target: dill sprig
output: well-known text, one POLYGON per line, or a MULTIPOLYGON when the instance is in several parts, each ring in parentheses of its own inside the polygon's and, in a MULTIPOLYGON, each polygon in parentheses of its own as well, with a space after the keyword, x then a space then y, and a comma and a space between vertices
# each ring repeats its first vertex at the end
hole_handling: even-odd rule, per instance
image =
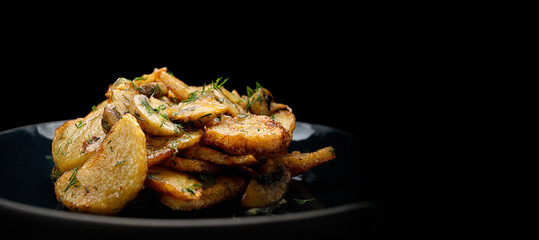
POLYGON ((65 193, 71 186, 80 187, 80 185, 77 185, 79 182, 77 178, 77 174, 79 167, 76 167, 69 179, 70 182, 68 184, 64 191, 65 193))

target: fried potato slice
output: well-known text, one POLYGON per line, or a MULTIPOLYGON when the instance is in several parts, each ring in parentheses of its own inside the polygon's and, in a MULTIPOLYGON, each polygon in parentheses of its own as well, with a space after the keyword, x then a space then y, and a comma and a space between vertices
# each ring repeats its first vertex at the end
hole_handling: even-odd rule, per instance
POLYGON ((244 165, 252 165, 258 162, 252 154, 236 156, 225 154, 213 149, 206 147, 197 146, 193 146, 193 147, 185 149, 182 154, 185 158, 189 158, 198 159, 210 162, 221 165, 233 166, 244 165))
POLYGON ((201 129, 191 131, 189 129, 179 136, 167 137, 163 137, 146 135, 147 143, 148 168, 149 167, 159 164, 162 161, 166 159, 172 159, 180 150, 188 148, 193 146, 199 142, 202 138, 205 132, 201 129))
POLYGON ((179 199, 192 201, 200 198, 202 193, 202 184, 194 177, 187 173, 183 172, 178 172, 170 170, 169 169, 157 166, 154 166, 148 170, 148 174, 145 182, 146 186, 158 192, 171 195, 179 199))
POLYGON ((87 212, 98 214, 115 214, 122 210, 138 193, 143 187, 147 172, 146 153, 146 142, 144 134, 134 117, 127 113, 111 130, 106 136, 96 152, 82 165, 63 174, 55 183, 55 191, 57 200, 72 211, 87 212))
POLYGON ((308 153, 302 153, 298 151, 295 151, 291 153, 280 156, 278 161, 284 163, 290 170, 293 176, 300 174, 314 167, 331 160, 335 158, 335 149, 332 147, 325 147, 314 152, 308 153))
POLYGON ((150 74, 154 76, 149 76, 155 78, 158 82, 162 82, 163 83, 167 86, 168 90, 172 92, 176 97, 182 100, 183 100, 187 99, 190 93, 194 91, 194 89, 190 86, 186 84, 185 83, 168 72, 168 69, 166 67, 158 69, 154 69, 154 73, 150 74))
POLYGON ((217 173, 222 171, 223 167, 219 165, 207 161, 195 159, 191 159, 176 157, 174 158, 169 158, 164 160, 161 165, 170 169, 173 169, 180 172, 205 173, 217 173))
POLYGON ((63 173, 78 166, 82 166, 94 153, 96 151, 106 135, 101 125, 101 120, 103 112, 103 108, 99 108, 91 112, 85 117, 67 121, 61 126, 56 129, 55 132, 52 143, 52 152, 53 160, 59 171, 63 173))
POLYGON ((241 195, 245 188, 246 183, 245 179, 239 177, 225 176, 217 176, 214 183, 211 184, 202 190, 202 195, 198 200, 192 201, 179 199, 169 194, 159 194, 159 198, 162 203, 173 210, 188 211, 198 210, 214 206, 226 200, 233 199, 241 195))
POLYGON ((203 141, 204 144, 215 146, 220 148, 231 154, 238 155, 252 154, 257 155, 276 155, 285 153, 291 140, 291 138, 287 131, 277 122, 267 116, 259 115, 238 115, 236 117, 225 119, 211 126, 205 128, 205 135, 203 141))
POLYGON ((293 137, 293 132, 295 129, 295 123, 296 119, 294 114, 290 111, 286 110, 279 110, 273 114, 272 117, 275 121, 281 124, 288 133, 289 133, 290 137, 293 137))

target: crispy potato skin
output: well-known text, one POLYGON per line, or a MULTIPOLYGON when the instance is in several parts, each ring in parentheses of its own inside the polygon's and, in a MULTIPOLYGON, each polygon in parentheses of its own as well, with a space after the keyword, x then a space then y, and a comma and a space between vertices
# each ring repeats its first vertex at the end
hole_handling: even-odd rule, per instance
POLYGON ((52 154, 55 164, 61 173, 63 173, 78 166, 82 166, 95 152, 105 137, 105 133, 102 128, 101 123, 103 108, 100 108, 91 112, 85 117, 67 121, 61 126, 55 130, 52 145, 52 154))
POLYGON ((239 115, 239 116, 227 119, 211 126, 205 128, 205 135, 203 141, 206 144, 218 147, 231 154, 238 155, 254 154, 255 155, 276 155, 285 153, 291 140, 291 138, 287 131, 277 122, 267 116, 259 115, 239 115))
POLYGON ((245 179, 239 177, 225 176, 219 176, 215 178, 215 184, 203 189, 201 197, 197 200, 193 201, 188 201, 176 198, 171 195, 162 193, 158 196, 161 202, 173 210, 188 211, 198 210, 215 206, 223 201, 232 199, 238 197, 245 189, 246 183, 245 179))
POLYGON ((325 147, 314 152, 308 153, 302 153, 298 151, 283 155, 279 157, 278 161, 286 165, 290 170, 293 176, 300 174, 314 167, 331 160, 335 158, 335 149, 332 147, 325 147))
POLYGON ((187 158, 192 158, 202 160, 221 165, 234 166, 239 166, 252 165, 258 162, 252 154, 237 156, 233 156, 225 154, 213 149, 206 147, 195 146, 185 150, 181 155, 187 158))
POLYGON ((272 116, 275 121, 281 124, 286 131, 287 131, 291 137, 293 136, 293 132, 295 129, 295 120, 296 122, 295 115, 291 112, 293 111, 283 110, 279 110, 272 115, 272 116))
POLYGON ((198 180, 187 173, 182 173, 173 171, 159 166, 155 166, 148 170, 148 176, 145 184, 150 188, 158 192, 166 194, 170 194, 176 198, 184 200, 195 200, 200 198, 202 193, 202 184, 198 180))
POLYGON ((195 159, 191 159, 176 157, 174 158, 165 159, 161 164, 161 165, 170 169, 173 169, 180 172, 205 173, 217 173, 223 171, 224 168, 221 166, 208 161, 201 160, 195 159))
POLYGON ((58 201, 73 211, 110 215, 115 214, 122 210, 138 193, 142 188, 147 174, 146 151, 146 142, 144 133, 133 116, 126 114, 119 122, 112 127, 111 131, 105 138, 95 154, 90 157, 82 167, 70 170, 62 175, 55 183, 55 191, 58 201), (79 182, 70 186, 75 180, 79 182))

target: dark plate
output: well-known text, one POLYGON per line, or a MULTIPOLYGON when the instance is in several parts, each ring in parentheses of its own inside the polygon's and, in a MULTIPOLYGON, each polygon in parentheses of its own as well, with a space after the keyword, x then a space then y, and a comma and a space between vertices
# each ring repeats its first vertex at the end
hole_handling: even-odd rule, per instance
POLYGON ((372 165, 361 140, 357 137, 334 128, 301 122, 297 122, 292 143, 288 151, 310 152, 326 146, 334 146, 337 157, 333 160, 312 169, 305 174, 295 177, 285 198, 288 203, 272 212, 255 216, 245 216, 245 209, 240 206, 238 199, 225 202, 213 208, 201 211, 187 212, 172 211, 156 200, 150 191, 144 189, 136 199, 117 216, 103 216, 69 212, 56 201, 50 174, 53 164, 51 153, 51 144, 54 130, 65 121, 58 121, 25 126, 0 132, 0 218, 10 221, 7 226, 33 226, 41 227, 41 231, 53 233, 80 230, 89 234, 96 233, 94 230, 125 234, 133 233, 137 235, 148 233, 153 236, 178 232, 187 235, 203 236, 234 232, 240 230, 245 234, 261 234, 266 237, 283 235, 290 236, 295 234, 299 236, 325 234, 333 235, 355 232, 360 228, 369 231, 371 219, 376 215, 376 206, 373 202, 372 186, 369 172, 372 165), (294 199, 310 199, 314 200, 304 204, 299 203, 294 199))

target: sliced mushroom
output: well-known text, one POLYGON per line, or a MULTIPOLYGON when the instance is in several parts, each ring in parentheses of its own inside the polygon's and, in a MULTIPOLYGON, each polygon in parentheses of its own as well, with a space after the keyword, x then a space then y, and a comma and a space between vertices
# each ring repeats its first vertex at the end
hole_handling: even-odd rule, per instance
POLYGON ((151 82, 153 83, 148 83, 140 85, 137 89, 139 93, 143 94, 150 98, 150 97, 161 98, 162 96, 166 96, 168 89, 164 83, 159 82, 151 82))
POLYGON ((228 107, 218 102, 214 99, 209 97, 204 97, 196 100, 192 102, 183 102, 166 109, 166 111, 170 119, 182 123, 192 123, 197 126, 201 126, 227 111, 228 107))
POLYGON ((172 136, 181 133, 177 128, 168 118, 166 114, 159 112, 166 107, 165 105, 157 106, 153 106, 149 99, 144 95, 140 94, 134 96, 133 101, 129 108, 129 112, 134 115, 140 125, 145 132, 153 135, 160 136, 172 136))
POLYGON ((122 115, 126 113, 133 100, 133 98, 137 93, 136 89, 130 80, 123 78, 119 78, 116 82, 109 86, 107 93, 105 94, 108 99, 110 103, 115 103, 117 109, 122 115))
POLYGON ((272 159, 270 159, 261 167, 261 173, 257 176, 252 178, 249 183, 241 201, 241 205, 248 208, 269 206, 277 203, 282 199, 288 190, 291 178, 291 174, 284 164, 272 159))
POLYGON ((248 98, 248 102, 247 106, 249 111, 254 114, 263 115, 270 115, 272 111, 271 110, 271 104, 273 101, 273 97, 271 93, 267 89, 260 87, 248 98))
POLYGON ((120 113, 117 108, 115 103, 110 103, 104 108, 103 115, 101 122, 103 129, 107 134, 115 123, 116 123, 122 118, 123 114, 120 113))

